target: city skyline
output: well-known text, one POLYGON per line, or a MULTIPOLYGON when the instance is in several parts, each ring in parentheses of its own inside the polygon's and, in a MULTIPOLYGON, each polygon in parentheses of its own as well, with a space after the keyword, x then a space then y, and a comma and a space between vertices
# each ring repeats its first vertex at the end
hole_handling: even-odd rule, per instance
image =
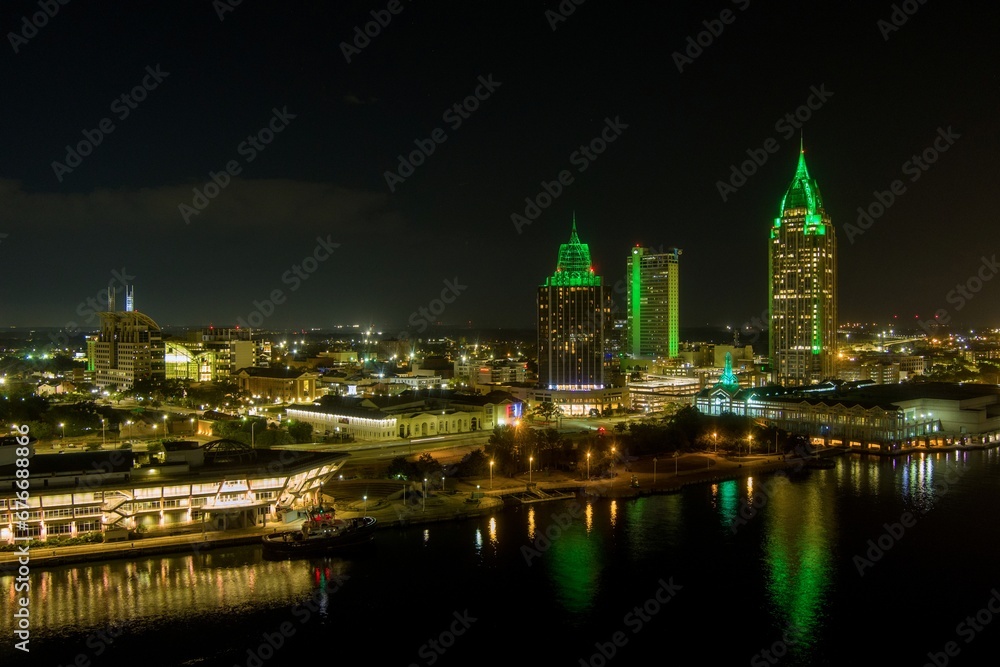
POLYGON ((909 13, 887 6, 768 5, 742 1, 656 10, 661 21, 588 2, 425 7, 415 3, 264 6, 182 3, 137 11, 64 5, 42 22, 37 2, 8 3, 2 13, 8 51, 0 64, 9 87, 8 140, 0 156, 0 260, 9 279, 0 286, 0 327, 100 327, 91 305, 113 280, 136 287, 136 308, 163 326, 232 326, 259 313, 263 328, 280 330, 373 324, 419 336, 435 325, 532 329, 532 294, 573 214, 608 288, 624 283, 629 249, 683 247, 686 278, 680 284, 680 328, 751 323, 767 305, 767 248, 762 236, 797 158, 800 136, 840 238, 840 321, 875 321, 907 327, 941 314, 953 324, 995 325, 995 230, 983 224, 998 138, 995 116, 1000 90, 985 64, 997 60, 987 21, 969 5, 920 5, 909 13))

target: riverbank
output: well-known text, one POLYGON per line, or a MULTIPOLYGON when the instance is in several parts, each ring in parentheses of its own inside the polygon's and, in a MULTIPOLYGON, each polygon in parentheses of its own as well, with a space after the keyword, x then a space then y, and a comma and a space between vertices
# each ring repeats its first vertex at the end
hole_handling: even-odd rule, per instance
MULTIPOLYGON (((339 517, 374 516, 381 529, 462 519, 494 513, 509 504, 517 504, 512 495, 534 489, 544 492, 563 492, 574 496, 624 498, 679 492, 686 486, 713 483, 803 466, 803 461, 774 454, 728 459, 708 454, 690 454, 674 459, 644 459, 615 466, 616 476, 602 479, 579 479, 568 473, 553 471, 537 471, 514 478, 498 477, 479 479, 445 480, 445 488, 431 488, 424 499, 415 493, 404 499, 399 491, 388 493, 386 480, 363 480, 331 481, 324 490, 327 500, 335 506, 339 517), (630 485, 634 475, 638 486, 630 485), (371 491, 382 491, 381 498, 371 491)), ((264 535, 275 531, 298 528, 300 521, 224 531, 194 532, 116 542, 70 546, 33 548, 29 553, 31 570, 81 563, 123 559, 135 559, 172 554, 197 553, 231 547, 259 544, 264 535)), ((15 552, 0 552, 0 575, 17 570, 19 554, 15 552)), ((844 450, 828 450, 825 455, 841 455, 844 450)))

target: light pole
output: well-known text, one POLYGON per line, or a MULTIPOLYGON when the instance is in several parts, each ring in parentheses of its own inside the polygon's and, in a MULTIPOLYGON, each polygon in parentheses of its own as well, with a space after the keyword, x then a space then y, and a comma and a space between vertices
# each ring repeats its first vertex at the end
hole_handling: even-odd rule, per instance
POLYGON ((446 477, 442 476, 442 492, 444 492, 445 488, 445 478, 446 477))
POLYGON ((59 425, 62 430, 62 434, 61 439, 64 439, 65 437, 65 423, 60 423, 59 425))
POLYGON ((752 434, 751 434, 749 435, 748 436, 748 455, 749 457, 752 453, 752 434))
POLYGON ((105 421, 107 421, 103 418, 101 419, 102 427, 102 447, 106 445, 106 436, 105 421))
POLYGON ((590 478, 589 466, 590 460, 590 456, 591 456, 590 452, 587 452, 586 456, 587 460, 587 479, 589 482, 590 478))
POLYGON ((367 517, 366 516, 367 510, 367 495, 363 495, 364 505, 364 511, 363 516, 367 517))
POLYGON ((532 468, 533 456, 529 456, 529 485, 531 482, 531 476, 532 468))
POLYGON ((679 451, 675 451, 673 455, 675 460, 675 477, 678 476, 678 469, 679 451))
POLYGON ((251 447, 255 449, 255 436, 254 431, 256 423, 257 422, 253 421, 251 423, 251 447))
POLYGON ((656 469, 657 459, 655 456, 653 459, 653 483, 655 486, 656 476, 656 469))
POLYGON ((493 487, 493 471, 494 461, 490 460, 489 464, 490 476, 490 488, 492 491, 493 487))
POLYGON ((426 496, 427 482, 427 478, 424 478, 423 482, 422 505, 422 511, 425 511, 426 505, 426 496))
POLYGON ((713 431, 713 443, 714 453, 718 454, 717 453, 717 433, 713 431))

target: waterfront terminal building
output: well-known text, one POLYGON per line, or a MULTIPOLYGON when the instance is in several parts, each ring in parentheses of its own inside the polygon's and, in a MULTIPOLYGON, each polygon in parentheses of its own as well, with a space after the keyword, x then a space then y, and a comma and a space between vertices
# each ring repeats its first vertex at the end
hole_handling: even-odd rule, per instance
POLYGON ((13 464, 0 465, 0 543, 11 543, 15 537, 49 538, 99 532, 126 535, 128 530, 162 535, 173 531, 221 530, 252 526, 271 520, 278 521, 288 510, 311 506, 321 488, 343 465, 350 454, 253 449, 237 441, 219 440, 205 444, 192 441, 165 442, 163 455, 154 457, 148 465, 136 466, 137 455, 129 450, 34 455, 30 459, 28 518, 21 527, 16 514, 16 469, 13 464))
POLYGON ((717 415, 729 413, 761 420, 779 428, 810 437, 813 443, 889 453, 911 446, 985 445, 1000 442, 1000 386, 964 383, 914 383, 887 385, 869 382, 827 383, 805 387, 764 387, 742 388, 734 382, 721 381, 713 387, 702 390, 695 398, 695 407, 704 414, 717 415))

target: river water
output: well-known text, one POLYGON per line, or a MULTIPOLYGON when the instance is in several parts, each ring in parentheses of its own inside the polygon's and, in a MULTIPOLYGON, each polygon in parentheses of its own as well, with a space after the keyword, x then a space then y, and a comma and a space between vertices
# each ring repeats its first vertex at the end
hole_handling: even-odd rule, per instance
POLYGON ((61 665, 331 665, 367 661, 374 665, 634 665, 663 664, 760 665, 995 665, 1000 630, 1000 600, 1000 525, 993 511, 1000 494, 1000 454, 995 450, 917 455, 893 460, 855 455, 839 458, 835 469, 773 475, 688 488, 677 494, 618 500, 597 496, 525 506, 467 520, 381 530, 370 550, 350 557, 274 562, 263 560, 259 546, 32 571, 30 655, 15 650, 11 615, 17 595, 12 576, 0 577, 2 664, 61 665))

